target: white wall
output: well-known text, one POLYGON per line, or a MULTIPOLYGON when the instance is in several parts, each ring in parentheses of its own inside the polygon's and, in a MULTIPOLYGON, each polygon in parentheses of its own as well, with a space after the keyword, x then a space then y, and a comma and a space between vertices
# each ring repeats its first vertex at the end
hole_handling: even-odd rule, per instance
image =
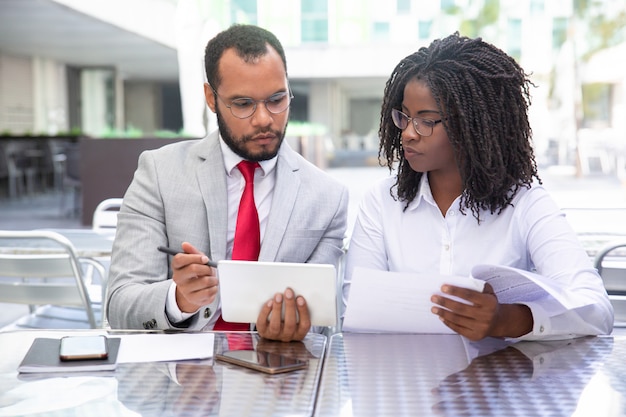
POLYGON ((65 66, 53 60, 35 57, 32 62, 33 63, 34 91, 34 106, 35 110, 34 119, 34 131, 38 133, 46 133, 52 135, 69 130, 67 86, 67 79, 65 66))
POLYGON ((34 127, 34 117, 35 113, 33 93, 33 71, 31 58, 8 55, 0 53, 0 125, 3 130, 7 130, 13 133, 19 134, 28 132, 33 133, 34 127))
POLYGON ((106 84, 108 78, 111 77, 111 70, 106 70, 91 69, 81 71, 81 97, 82 119, 82 131, 86 134, 92 136, 99 136, 108 128, 112 128, 107 121, 107 106, 106 97, 107 93, 106 84))

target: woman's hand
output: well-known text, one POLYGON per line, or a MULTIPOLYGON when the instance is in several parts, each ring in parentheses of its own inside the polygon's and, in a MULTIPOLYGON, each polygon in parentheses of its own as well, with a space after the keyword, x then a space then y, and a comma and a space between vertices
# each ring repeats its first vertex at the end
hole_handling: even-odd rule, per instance
POLYGON ((431 311, 438 316, 444 324, 459 334, 464 336, 471 340, 480 340, 486 337, 519 337, 532 331, 533 324, 532 313, 527 306, 519 304, 500 304, 492 288, 488 283, 482 292, 450 285, 442 285, 441 290, 444 295, 433 295, 430 300, 438 306, 432 306, 431 311), (446 295, 460 298, 466 302, 446 297, 446 295))

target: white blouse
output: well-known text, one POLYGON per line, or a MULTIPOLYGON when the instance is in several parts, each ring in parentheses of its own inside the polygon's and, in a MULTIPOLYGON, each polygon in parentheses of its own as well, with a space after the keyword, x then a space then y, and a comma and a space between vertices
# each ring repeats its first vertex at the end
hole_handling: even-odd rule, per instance
POLYGON ((349 245, 343 287, 343 306, 348 304, 352 270, 357 266, 388 271, 444 274, 469 276, 471 268, 477 264, 491 264, 504 265, 535 272, 559 283, 568 291, 570 297, 594 300, 591 304, 550 317, 540 302, 526 303, 532 312, 534 322, 533 331, 519 339, 560 339, 586 335, 610 334, 613 324, 613 310, 600 277, 563 213, 545 189, 538 185, 520 189, 512 203, 499 214, 481 211, 479 224, 468 208, 463 214, 459 209, 460 196, 452 203, 444 218, 434 200, 425 174, 417 196, 403 212, 406 203, 391 198, 390 190, 395 182, 395 177, 386 178, 377 182, 366 194, 360 204, 359 211, 349 245))

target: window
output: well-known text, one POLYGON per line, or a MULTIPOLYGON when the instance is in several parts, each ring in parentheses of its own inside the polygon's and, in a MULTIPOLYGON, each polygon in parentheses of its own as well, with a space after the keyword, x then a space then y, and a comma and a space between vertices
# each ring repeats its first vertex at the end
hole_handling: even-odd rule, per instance
POLYGON ((507 41, 507 45, 508 53, 514 58, 519 61, 521 56, 522 42, 522 21, 519 19, 509 19, 508 22, 507 41))
POLYGON ((452 10, 455 8, 456 4, 455 0, 441 0, 440 4, 441 6, 441 10, 445 12, 446 11, 452 10))
POLYGON ((559 49, 567 39, 567 32, 568 22, 567 18, 560 17, 560 18, 553 18, 552 37, 552 45, 554 49, 559 49))
POLYGON ((544 8, 544 0, 530 0, 530 15, 533 16, 539 16, 544 14, 545 13, 544 8))
POLYGON ((376 41, 385 41, 389 40, 390 25, 389 22, 374 22, 372 32, 372 39, 376 41))
POLYGON ((411 0, 397 0, 397 5, 396 3, 397 10, 397 14, 410 14, 411 8, 411 0))
POLYGON ((421 20, 420 22, 419 20, 418 33, 418 38, 421 40, 426 40, 430 38, 431 34, 432 24, 433 24, 432 20, 421 20))
POLYGON ((257 4, 256 0, 231 0, 231 21, 234 23, 257 24, 257 4))
POLYGON ((302 42, 328 42, 328 6, 327 1, 313 0, 301 0, 301 36, 302 42))

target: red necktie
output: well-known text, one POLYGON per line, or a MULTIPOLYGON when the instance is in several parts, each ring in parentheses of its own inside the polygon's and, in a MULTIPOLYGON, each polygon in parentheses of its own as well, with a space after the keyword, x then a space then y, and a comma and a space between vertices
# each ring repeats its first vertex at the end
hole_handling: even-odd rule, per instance
POLYGON ((239 260, 257 261, 260 249, 260 229, 258 215, 254 199, 254 175, 255 169, 260 165, 256 162, 244 161, 238 163, 238 168, 241 172, 245 180, 245 187, 240 202, 235 233, 232 260, 239 260))
MULTIPOLYGON (((242 174, 245 180, 245 187, 240 202, 234 239, 232 260, 240 260, 257 261, 260 248, 260 228, 257 210, 254 199, 254 173, 258 163, 244 160, 238 164, 238 168, 242 174)), ((222 321, 221 314, 213 329, 216 330, 239 331, 247 331, 251 328, 249 323, 235 323, 222 321)))

